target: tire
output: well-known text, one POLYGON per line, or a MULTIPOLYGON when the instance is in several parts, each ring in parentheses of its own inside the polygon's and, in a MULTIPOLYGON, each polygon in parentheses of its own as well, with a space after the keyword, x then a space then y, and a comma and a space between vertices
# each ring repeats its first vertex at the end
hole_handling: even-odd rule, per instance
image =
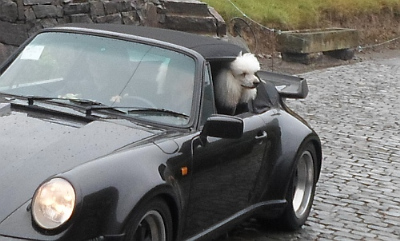
POLYGON ((283 214, 281 222, 286 230, 296 230, 302 227, 305 223, 309 215, 313 203, 317 179, 318 171, 317 155, 316 154, 315 147, 310 143, 309 143, 301 148, 295 162, 295 168, 290 180, 288 191, 286 197, 288 203, 283 214))
POLYGON ((172 241, 173 237, 173 226, 171 213, 169 207, 162 199, 158 198, 146 203, 141 207, 134 209, 136 210, 132 215, 127 224, 125 228, 125 241, 172 241))

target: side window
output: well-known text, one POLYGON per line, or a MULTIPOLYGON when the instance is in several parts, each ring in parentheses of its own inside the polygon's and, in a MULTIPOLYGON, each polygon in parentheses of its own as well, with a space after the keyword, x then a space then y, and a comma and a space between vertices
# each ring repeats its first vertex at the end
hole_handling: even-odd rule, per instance
POLYGON ((203 93, 203 97, 201 115, 201 125, 203 125, 206 121, 208 117, 209 117, 216 112, 215 108, 214 95, 213 87, 211 77, 211 70, 209 65, 208 64, 204 70, 204 74, 203 72, 204 78, 203 93))

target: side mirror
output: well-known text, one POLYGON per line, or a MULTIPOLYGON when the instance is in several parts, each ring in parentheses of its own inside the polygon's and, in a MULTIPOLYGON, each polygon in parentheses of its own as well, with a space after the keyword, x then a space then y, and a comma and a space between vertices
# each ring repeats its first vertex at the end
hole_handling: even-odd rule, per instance
POLYGON ((237 117, 232 116, 220 115, 214 115, 209 117, 206 122, 200 135, 202 141, 205 142, 207 136, 221 138, 225 138, 236 139, 242 137, 243 133, 244 125, 243 120, 237 117))

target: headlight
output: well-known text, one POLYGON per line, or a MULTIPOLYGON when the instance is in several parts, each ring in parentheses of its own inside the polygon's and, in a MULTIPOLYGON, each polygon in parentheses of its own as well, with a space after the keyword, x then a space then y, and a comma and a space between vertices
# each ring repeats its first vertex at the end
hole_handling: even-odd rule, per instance
POLYGON ((54 178, 43 184, 39 188, 36 192, 33 198, 32 205, 32 214, 33 218, 37 225, 43 228, 48 229, 54 229, 62 225, 69 220, 70 216, 71 217, 75 207, 75 197, 76 197, 74 189, 71 184, 67 181, 63 179, 59 178, 54 178))

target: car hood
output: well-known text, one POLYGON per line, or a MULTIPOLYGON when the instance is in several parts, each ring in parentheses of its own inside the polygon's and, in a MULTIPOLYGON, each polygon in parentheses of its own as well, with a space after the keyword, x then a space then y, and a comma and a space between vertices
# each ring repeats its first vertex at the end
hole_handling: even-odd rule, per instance
POLYGON ((82 123, 57 119, 45 119, 32 116, 25 113, 14 111, 5 116, 0 116, 0 201, 1 205, 0 212, 0 222, 4 220, 8 215, 32 197, 36 189, 43 181, 52 176, 66 171, 84 163, 109 154, 125 146, 151 137, 162 132, 158 130, 148 130, 132 124, 128 125, 118 123, 118 120, 112 122, 104 121, 95 121, 82 123))

